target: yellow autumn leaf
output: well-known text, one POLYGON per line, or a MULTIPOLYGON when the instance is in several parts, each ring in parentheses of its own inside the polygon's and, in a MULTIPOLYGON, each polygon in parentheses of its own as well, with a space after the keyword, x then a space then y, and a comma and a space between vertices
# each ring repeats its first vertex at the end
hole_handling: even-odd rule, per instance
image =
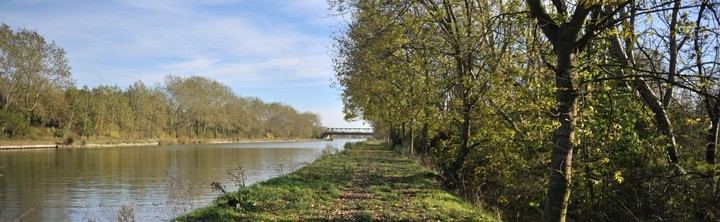
POLYGON ((624 181, 624 179, 622 175, 621 171, 616 171, 614 175, 614 179, 620 184, 624 181))

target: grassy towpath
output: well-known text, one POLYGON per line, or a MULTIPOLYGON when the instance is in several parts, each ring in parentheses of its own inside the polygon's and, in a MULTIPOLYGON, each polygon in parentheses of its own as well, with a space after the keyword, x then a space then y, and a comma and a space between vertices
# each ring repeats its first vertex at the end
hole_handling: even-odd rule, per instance
POLYGON ((474 207, 439 187, 434 173, 392 151, 384 145, 362 143, 348 145, 345 150, 333 155, 325 155, 313 163, 293 173, 219 196, 210 206, 198 209, 174 220, 180 221, 495 221, 492 216, 474 207))

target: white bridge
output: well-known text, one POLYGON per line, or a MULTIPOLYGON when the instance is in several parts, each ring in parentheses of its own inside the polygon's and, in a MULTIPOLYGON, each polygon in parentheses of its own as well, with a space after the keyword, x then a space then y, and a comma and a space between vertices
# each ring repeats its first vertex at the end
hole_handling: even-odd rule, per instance
POLYGON ((364 139, 373 137, 374 133, 374 128, 329 128, 322 134, 321 138, 359 138, 364 139))

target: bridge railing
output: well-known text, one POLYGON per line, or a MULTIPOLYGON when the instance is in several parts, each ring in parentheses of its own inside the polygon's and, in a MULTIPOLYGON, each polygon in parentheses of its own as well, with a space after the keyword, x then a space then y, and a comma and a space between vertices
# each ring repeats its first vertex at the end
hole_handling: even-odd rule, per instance
POLYGON ((373 134, 374 132, 373 128, 328 128, 325 132, 324 134, 373 134))
POLYGON ((374 134, 374 129, 372 128, 328 128, 321 136, 322 138, 347 137, 353 138, 357 137, 362 138, 372 137, 374 134))

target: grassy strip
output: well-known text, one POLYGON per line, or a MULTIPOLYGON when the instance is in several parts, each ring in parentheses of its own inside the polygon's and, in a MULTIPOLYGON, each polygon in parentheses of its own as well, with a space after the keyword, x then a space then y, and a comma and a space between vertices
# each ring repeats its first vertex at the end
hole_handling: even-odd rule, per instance
POLYGON ((427 170, 392 151, 382 144, 348 144, 345 150, 334 155, 325 155, 312 164, 290 174, 219 196, 209 207, 202 208, 175 219, 179 221, 404 221, 496 221, 491 215, 481 211, 437 186, 436 173, 427 170))

